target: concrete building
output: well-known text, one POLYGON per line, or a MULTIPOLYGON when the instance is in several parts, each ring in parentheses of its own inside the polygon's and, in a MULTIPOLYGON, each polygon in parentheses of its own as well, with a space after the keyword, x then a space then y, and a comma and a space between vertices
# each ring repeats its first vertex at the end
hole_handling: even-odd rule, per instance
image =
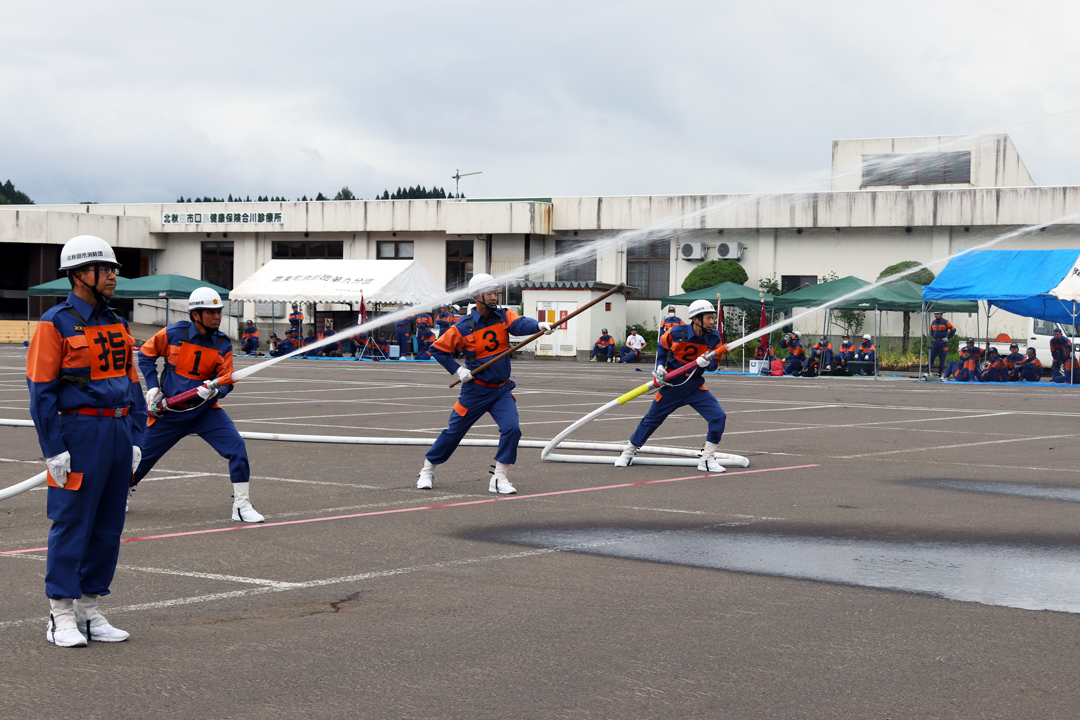
MULTIPOLYGON (((232 287, 274 257, 413 258, 448 289, 458 287, 477 271, 501 275, 528 265, 530 282, 625 282, 638 289, 625 305, 625 321, 652 328, 661 313, 659 297, 679 292, 686 276, 699 263, 725 256, 742 263, 754 288, 762 278, 773 278, 785 289, 795 289, 831 273, 874 280, 885 267, 904 260, 936 261, 1024 226, 1053 223, 1054 227, 1000 243, 999 248, 1080 248, 1080 187, 1036 187, 1008 135, 971 137, 895 138, 835 141, 833 147, 832 190, 805 193, 443 200, 5 206, 0 209, 0 244, 21 247, 31 270, 21 275, 0 273, 3 298, 25 296, 26 286, 54 278, 57 247, 74 234, 92 231, 119 247, 126 274, 179 273, 232 287)), ((1024 333, 1025 320, 998 313, 990 332, 1024 333)), ((131 308, 136 322, 162 322, 163 316, 148 301, 131 308)), ((9 307, 0 299, 0 311, 22 318, 26 300, 9 307)), ((812 315, 796 326, 817 333, 823 319, 812 315)), ((974 318, 952 318, 964 333, 975 333, 974 318)), ((506 288, 510 303, 521 302, 520 288, 506 288)), ((884 334, 899 333, 899 320, 892 318, 884 334)), ((599 327, 580 330, 582 338, 599 335, 599 327)), ((625 334, 623 327, 611 327, 618 339, 625 334)))

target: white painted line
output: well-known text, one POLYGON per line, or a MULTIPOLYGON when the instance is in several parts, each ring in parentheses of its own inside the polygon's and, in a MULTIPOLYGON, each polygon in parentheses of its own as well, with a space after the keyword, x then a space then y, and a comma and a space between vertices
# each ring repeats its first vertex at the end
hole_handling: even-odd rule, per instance
POLYGON ((941 445, 929 447, 894 450, 844 456, 829 456, 833 459, 851 459, 915 452, 930 453, 946 449, 950 449, 1018 442, 1068 438, 1076 438, 1076 434, 1064 434, 1060 435, 1039 436, 1005 439, 998 439, 989 441, 948 445, 941 445))

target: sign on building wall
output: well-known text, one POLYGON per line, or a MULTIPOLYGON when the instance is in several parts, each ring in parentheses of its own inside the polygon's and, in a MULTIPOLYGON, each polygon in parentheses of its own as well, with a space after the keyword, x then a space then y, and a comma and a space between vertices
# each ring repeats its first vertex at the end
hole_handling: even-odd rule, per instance
POLYGON ((283 224, 282 213, 277 212, 211 213, 200 212, 170 213, 163 213, 162 223, 171 225, 188 224, 283 224))

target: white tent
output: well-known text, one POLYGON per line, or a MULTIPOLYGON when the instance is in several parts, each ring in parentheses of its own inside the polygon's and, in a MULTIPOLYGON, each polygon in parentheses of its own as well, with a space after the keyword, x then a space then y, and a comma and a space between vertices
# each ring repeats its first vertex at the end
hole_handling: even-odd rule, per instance
POLYGON ((269 302, 277 301, 359 303, 362 294, 365 302, 414 304, 425 305, 445 294, 444 289, 414 260, 276 259, 269 262, 230 291, 230 300, 269 302))

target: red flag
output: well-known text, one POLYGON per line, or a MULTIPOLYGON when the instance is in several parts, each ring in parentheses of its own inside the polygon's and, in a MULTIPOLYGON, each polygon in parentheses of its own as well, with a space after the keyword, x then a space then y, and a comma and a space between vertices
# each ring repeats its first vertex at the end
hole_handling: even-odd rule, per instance
POLYGON ((718 294, 718 310, 717 315, 718 321, 717 323, 721 340, 721 344, 726 344, 724 328, 724 316, 722 302, 718 294))
MULTIPOLYGON (((759 330, 766 328, 768 324, 765 308, 764 298, 762 296, 761 301, 761 311, 759 325, 759 330)), ((765 349, 768 343, 768 335, 762 335, 759 340, 759 347, 763 350, 765 349)))
POLYGON ((363 324, 367 322, 367 313, 365 301, 362 292, 361 297, 359 312, 359 323, 363 324))

